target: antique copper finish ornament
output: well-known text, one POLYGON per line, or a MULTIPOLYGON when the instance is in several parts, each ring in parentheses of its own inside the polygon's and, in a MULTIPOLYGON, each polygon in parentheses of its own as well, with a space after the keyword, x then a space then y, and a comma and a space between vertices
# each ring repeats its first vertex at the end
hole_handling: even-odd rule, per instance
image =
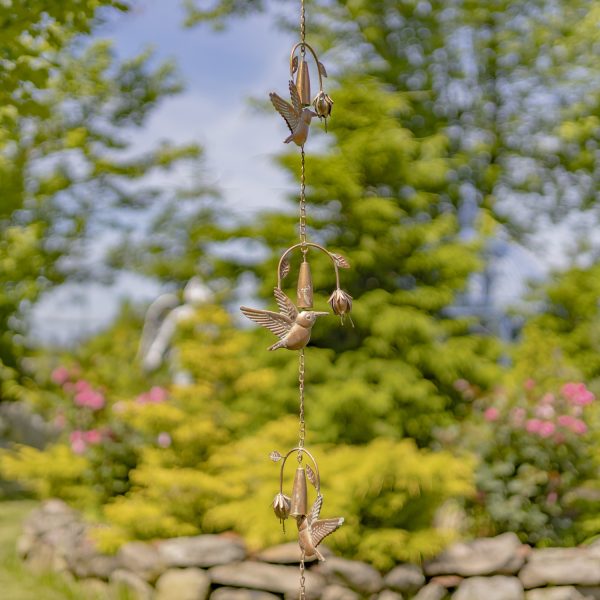
MULTIPOLYGON (((299 545, 302 552, 302 560, 316 556, 321 562, 326 560, 317 548, 325 537, 336 531, 344 522, 344 518, 340 517, 325 519, 319 519, 321 509, 323 502, 323 496, 320 490, 320 479, 318 466, 312 454, 303 447, 292 448, 284 457, 277 452, 271 453, 270 458, 276 462, 283 459, 280 469, 280 491, 275 498, 274 507, 280 498, 290 499, 282 493, 283 483, 283 474, 285 465, 288 458, 293 452, 298 452, 299 459, 304 453, 310 458, 314 466, 314 471, 307 464, 306 468, 298 465, 295 475, 291 500, 291 507, 286 515, 295 516, 297 524, 299 545), (317 497, 309 513, 307 509, 306 475, 316 489, 317 497)), ((280 514, 276 511, 276 515, 281 519, 280 514)))
POLYGON ((310 558, 315 555, 321 562, 326 560, 317 548, 324 538, 337 530, 344 522, 344 517, 319 520, 320 512, 323 501, 323 496, 319 494, 308 516, 297 517, 297 522, 299 534, 299 544, 305 558, 310 558))
POLYGON ((309 128, 312 118, 318 114, 307 108, 303 108, 301 98, 296 85, 291 79, 289 85, 291 100, 291 104, 283 99, 275 93, 270 93, 269 96, 274 107, 284 119, 291 133, 284 141, 286 144, 292 141, 297 145, 303 147, 308 137, 309 128))
POLYGON ((282 523, 286 518, 287 519, 290 513, 291 501, 290 497, 287 496, 282 493, 278 493, 275 497, 273 503, 273 509, 276 515, 282 523))
POLYGON ((334 102, 323 89, 323 78, 327 76, 327 71, 306 39, 305 2, 300 0, 300 41, 294 45, 290 53, 289 102, 273 92, 268 95, 274 107, 284 119, 291 134, 284 140, 286 144, 293 142, 300 148, 299 242, 287 248, 281 256, 277 268, 277 286, 273 291, 279 312, 241 306, 241 311, 246 317, 275 334, 280 339, 268 348, 271 352, 280 348, 298 351, 299 426, 299 444, 284 456, 275 450, 269 456, 275 462, 281 461, 279 491, 272 502, 273 511, 284 527, 288 517, 294 517, 298 528, 298 540, 301 552, 299 590, 299 600, 306 600, 305 558, 314 557, 325 560, 318 547, 324 538, 338 529, 344 522, 344 518, 319 519, 323 498, 320 488, 320 478, 318 466, 312 454, 305 449, 305 348, 311 337, 312 328, 318 317, 330 313, 313 310, 314 289, 309 258, 315 250, 325 254, 332 263, 335 273, 335 289, 328 300, 334 313, 344 319, 352 310, 352 297, 341 289, 339 270, 351 268, 348 262, 343 256, 331 252, 319 244, 308 241, 306 205, 306 166, 304 146, 308 139, 309 129, 314 116, 324 121, 326 131, 334 102), (289 258, 293 252, 301 253, 296 290, 297 307, 283 291, 282 282, 291 271, 289 258), (283 493, 283 477, 286 461, 293 452, 297 454, 298 465, 295 472, 291 495, 283 493), (312 54, 311 64, 317 68, 319 87, 317 94, 311 100, 311 82, 309 64, 306 59, 312 54), (316 499, 309 511, 307 479, 316 490, 316 499), (302 462, 305 456, 309 457, 313 467, 302 462))
MULTIPOLYGON (((342 325, 344 321, 344 317, 350 313, 352 308, 352 298, 346 291, 337 288, 331 295, 328 301, 334 313, 335 314, 341 317, 342 325)), ((349 317, 352 324, 352 319, 349 317)))
POLYGON ((324 316, 330 314, 326 312, 305 311, 299 312, 291 301, 281 289, 275 288, 274 293, 280 312, 278 313, 271 311, 251 308, 243 306, 239 308, 245 316, 269 330, 281 339, 267 349, 272 351, 282 348, 297 350, 304 348, 310 340, 311 330, 318 316, 324 316))

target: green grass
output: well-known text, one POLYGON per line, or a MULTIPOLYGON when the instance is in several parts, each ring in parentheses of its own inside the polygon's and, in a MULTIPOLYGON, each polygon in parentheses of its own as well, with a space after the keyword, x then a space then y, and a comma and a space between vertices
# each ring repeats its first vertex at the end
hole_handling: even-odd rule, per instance
POLYGON ((32 574, 17 557, 15 548, 17 539, 22 531, 22 523, 30 511, 36 507, 36 503, 29 500, 0 502, 0 599, 5 600, 100 600, 99 596, 86 592, 81 585, 69 580, 64 576, 53 573, 48 573, 37 575, 32 574))

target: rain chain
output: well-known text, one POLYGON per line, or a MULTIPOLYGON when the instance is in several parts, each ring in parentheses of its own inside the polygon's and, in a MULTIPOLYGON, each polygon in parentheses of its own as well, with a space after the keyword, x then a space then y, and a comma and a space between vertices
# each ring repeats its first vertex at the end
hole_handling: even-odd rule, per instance
POLYGON ((336 286, 328 301, 334 313, 341 317, 342 324, 352 307, 352 297, 340 287, 339 269, 347 269, 351 267, 343 256, 331 252, 321 245, 308 241, 306 225, 306 178, 304 146, 307 140, 312 117, 323 120, 327 131, 327 120, 331 114, 333 102, 323 89, 323 79, 328 73, 314 50, 305 40, 306 25, 304 0, 301 0, 300 41, 293 46, 290 56, 290 80, 288 85, 291 103, 274 93, 269 94, 272 104, 285 121, 290 131, 285 143, 294 142, 300 149, 299 242, 286 249, 281 256, 277 268, 277 287, 273 290, 279 312, 241 307, 242 313, 256 323, 268 329, 280 339, 267 349, 272 351, 282 348, 299 352, 299 444, 284 455, 274 450, 269 456, 275 462, 281 461, 279 490, 273 502, 273 511, 283 524, 288 517, 295 517, 301 554, 299 600, 306 599, 305 578, 305 559, 316 557, 319 561, 325 560, 318 547, 324 538, 338 529, 344 522, 343 517, 319 519, 323 500, 319 470, 316 459, 305 447, 305 348, 309 341, 312 329, 318 317, 330 314, 313 310, 313 286, 308 254, 316 250, 327 255, 334 269, 336 286), (295 253, 300 255, 297 288, 296 306, 282 290, 282 282, 291 271, 291 256, 295 253), (298 464, 294 476, 291 495, 284 494, 284 471, 288 458, 295 452, 298 464), (307 50, 318 72, 319 92, 312 99, 307 50), (309 511, 307 479, 314 488, 316 497, 309 511), (304 463, 304 457, 313 464, 304 463))

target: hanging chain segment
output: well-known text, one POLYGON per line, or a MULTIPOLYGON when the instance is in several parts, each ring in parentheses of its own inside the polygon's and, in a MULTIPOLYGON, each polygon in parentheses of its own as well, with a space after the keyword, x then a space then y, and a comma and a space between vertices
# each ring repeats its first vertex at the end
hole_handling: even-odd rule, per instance
POLYGON ((305 577, 305 552, 302 552, 300 564, 300 583, 299 600, 306 600, 305 577))
POLYGON ((306 217, 306 199, 305 168, 305 154, 303 146, 301 149, 301 166, 300 205, 300 212, 299 227, 300 241, 302 245, 301 248, 303 255, 306 255, 308 249, 307 244, 306 217))
POLYGON ((304 0, 301 0, 301 5, 300 28, 300 33, 303 53, 305 52, 305 48, 304 48, 306 28, 305 15, 305 4, 304 0))
POLYGON ((305 358, 304 349, 301 349, 299 355, 299 432, 298 455, 298 463, 302 462, 303 451, 305 443, 305 420, 304 409, 305 387, 305 358))

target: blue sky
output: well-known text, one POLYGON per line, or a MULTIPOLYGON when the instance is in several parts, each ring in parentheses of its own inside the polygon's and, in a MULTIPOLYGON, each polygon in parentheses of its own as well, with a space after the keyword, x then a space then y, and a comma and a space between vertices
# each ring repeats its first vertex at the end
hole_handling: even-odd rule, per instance
MULTIPOLYGON (((134 56, 151 46, 155 51, 157 60, 174 59, 186 87, 184 93, 165 102, 157 108, 144 129, 132 133, 132 141, 139 150, 163 139, 202 144, 206 153, 204 177, 221 190, 227 209, 239 215, 248 215, 262 208, 284 207, 284 197, 296 188, 283 171, 274 164, 274 158, 283 148, 282 141, 288 135, 284 123, 274 112, 261 113, 250 105, 249 98, 267 99, 268 91, 287 92, 289 50, 296 41, 292 33, 280 31, 273 23, 272 15, 260 15, 232 21, 225 32, 215 32, 207 25, 183 29, 184 13, 180 0, 138 0, 131 13, 115 15, 99 32, 99 36, 113 39, 118 55, 124 58, 134 56)), ((132 275, 123 275, 110 287, 97 284, 69 284, 61 287, 40 302, 33 315, 33 331, 36 338, 54 342, 71 340, 102 327, 114 317, 121 301, 126 297, 139 301, 150 301, 162 291, 155 282, 132 275)), ((502 282, 497 289, 497 301, 505 303, 522 294, 524 277, 543 270, 538 259, 525 249, 514 247, 496 267, 502 282)), ((293 10, 294 6, 284 2, 281 10, 293 10)))
MULTIPOLYGON (((118 56, 124 58, 135 56, 150 46, 155 50, 156 60, 173 59, 185 84, 185 91, 156 108, 144 130, 132 132, 132 141, 140 150, 161 139, 202 144, 205 150, 205 178, 220 189, 228 210, 241 215, 248 215, 262 208, 283 206, 286 195, 294 189, 292 183, 274 163, 274 158, 283 147, 282 142, 287 135, 285 124, 274 114, 264 114, 249 105, 249 98, 267 98, 269 91, 286 92, 289 75, 289 51, 295 40, 292 34, 280 31, 273 23, 272 15, 261 15, 233 21, 224 32, 215 32, 207 25, 187 29, 183 28, 184 12, 180 0, 139 0, 131 12, 113 16, 98 32, 99 37, 113 39, 118 56)), ((124 296, 145 302, 154 298, 161 290, 155 283, 136 276, 123 275, 110 288, 99 284, 68 284, 56 290, 39 303, 32 316, 34 337, 48 341, 67 341, 95 330, 111 320, 124 296)))

